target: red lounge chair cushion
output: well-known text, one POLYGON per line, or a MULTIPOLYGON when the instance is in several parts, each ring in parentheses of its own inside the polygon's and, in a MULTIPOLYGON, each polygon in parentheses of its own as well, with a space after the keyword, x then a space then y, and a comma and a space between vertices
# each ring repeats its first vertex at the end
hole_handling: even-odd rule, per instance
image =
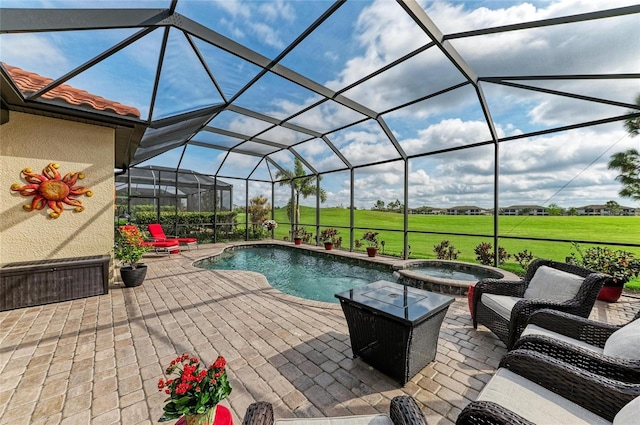
POLYGON ((196 238, 183 237, 173 238, 168 238, 164 232, 162 226, 156 223, 148 225, 148 230, 152 238, 158 241, 172 240, 176 240, 180 243, 190 244, 191 243, 198 243, 196 238))

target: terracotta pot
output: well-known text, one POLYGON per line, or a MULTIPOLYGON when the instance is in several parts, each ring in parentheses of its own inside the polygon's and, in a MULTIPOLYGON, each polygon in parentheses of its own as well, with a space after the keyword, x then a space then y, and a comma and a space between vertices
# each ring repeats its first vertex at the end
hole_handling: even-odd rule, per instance
POLYGON ((467 295, 468 301, 468 306, 470 314, 472 319, 474 318, 473 301, 473 296, 475 285, 475 283, 471 283, 469 287, 467 295))
POLYGON ((377 253, 378 248, 374 247, 366 247, 367 253, 369 257, 375 257, 377 253))
POLYGON ((302 243, 302 238, 294 238, 294 244, 297 245, 301 245, 302 243))
POLYGON ((609 302, 616 302, 620 297, 623 291, 623 286, 610 286, 604 285, 599 292, 597 299, 602 301, 609 302))
POLYGON ((324 242, 324 246, 326 250, 332 250, 333 248, 333 243, 331 242, 324 242))
POLYGON ((120 268, 120 273, 122 280, 126 287, 135 287, 141 285, 144 280, 146 276, 147 270, 147 265, 143 264, 139 264, 134 270, 131 266, 124 266, 120 268))

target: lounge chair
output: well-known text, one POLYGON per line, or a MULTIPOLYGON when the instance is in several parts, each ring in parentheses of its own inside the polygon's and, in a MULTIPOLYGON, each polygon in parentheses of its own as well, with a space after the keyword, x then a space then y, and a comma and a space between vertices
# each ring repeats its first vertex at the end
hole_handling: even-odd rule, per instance
POLYGON ((273 408, 271 404, 267 402, 261 402, 253 403, 248 407, 243 421, 243 425, 427 425, 424 415, 413 398, 409 396, 396 396, 391 400, 389 409, 390 411, 389 415, 380 414, 366 415, 358 415, 339 417, 301 418, 291 418, 274 420, 273 408))
POLYGON ((553 310, 541 310, 531 315, 527 326, 514 346, 514 349, 527 349, 539 352, 603 376, 625 382, 640 384, 640 319, 640 310, 631 321, 624 325, 612 325, 553 310))
POLYGON ((524 329, 531 314, 536 311, 545 308, 567 312, 583 317, 588 317, 591 311, 601 287, 611 276, 574 265, 548 260, 538 259, 531 263, 524 278, 519 281, 511 281, 492 279, 482 279, 474 286, 473 299, 474 312, 473 321, 474 329, 479 324, 485 325, 505 343, 507 349, 511 349, 524 329))
POLYGON ((640 385, 624 383, 604 377, 530 350, 512 350, 502 360, 499 368, 482 390, 475 401, 466 406, 457 418, 456 425, 479 424, 582 424, 586 425, 603 424, 626 425, 637 424, 640 413, 640 385))
MULTIPOLYGON (((176 254, 180 252, 180 242, 176 239, 165 239, 164 241, 146 240, 143 243, 144 245, 149 247, 154 250, 155 254, 176 254)), ((140 229, 135 225, 124 225, 118 227, 121 232, 125 230, 133 234, 141 234, 140 229)))
POLYGON ((161 225, 162 224, 148 224, 148 230, 152 239, 159 242, 163 241, 172 240, 178 240, 179 244, 186 245, 189 250, 192 245, 195 245, 198 249, 198 242, 196 238, 182 237, 170 236, 166 236, 161 225))

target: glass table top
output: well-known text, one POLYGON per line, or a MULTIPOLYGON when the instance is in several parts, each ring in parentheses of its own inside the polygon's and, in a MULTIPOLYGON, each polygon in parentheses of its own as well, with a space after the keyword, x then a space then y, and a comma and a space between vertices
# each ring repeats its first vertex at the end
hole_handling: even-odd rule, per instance
POLYGON ((415 288, 397 283, 381 280, 363 286, 339 293, 334 295, 341 301, 352 302, 399 320, 406 321, 416 324, 426 319, 447 307, 454 301, 454 297, 415 288))

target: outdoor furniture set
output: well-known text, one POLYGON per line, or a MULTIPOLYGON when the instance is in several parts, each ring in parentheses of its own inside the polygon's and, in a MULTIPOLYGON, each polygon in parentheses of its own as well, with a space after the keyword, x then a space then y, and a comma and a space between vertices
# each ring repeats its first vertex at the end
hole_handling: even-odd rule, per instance
MULTIPOLYGON (((189 238, 167 237, 164 232, 160 224, 149 224, 148 229, 151 236, 143 242, 144 246, 151 248, 156 254, 176 254, 180 252, 180 246, 185 245, 190 250, 192 245, 197 246, 197 238, 189 238)), ((141 235, 141 232, 138 226, 131 224, 119 226, 119 232, 128 232, 137 235, 141 235)))
POLYGON ((545 259, 537 259, 529 265, 524 280, 512 281, 493 279, 483 279, 475 285, 473 295, 473 312, 472 318, 474 329, 479 324, 486 326, 506 345, 507 349, 511 349, 527 325, 529 317, 537 310, 548 308, 584 317, 588 317, 594 305, 601 287, 611 276, 574 265, 545 259))
MULTIPOLYGON (((457 418, 457 424, 603 424, 626 425, 637 424, 640 411, 640 311, 628 324, 616 326, 587 319, 601 287, 610 276, 573 265, 546 260, 535 260, 522 281, 482 280, 475 285, 473 326, 484 324, 505 343, 509 351, 475 401, 466 406, 457 418)), ((349 328, 353 353, 403 384, 433 359, 441 324, 452 298, 390 282, 380 281, 338 294, 349 328)), ((424 416, 411 396, 400 396, 391 400, 390 415, 360 415, 339 418, 289 419, 275 421, 279 425, 426 425, 424 416)), ((268 403, 258 402, 249 406, 242 425, 273 425, 274 421, 272 406, 268 403)))

